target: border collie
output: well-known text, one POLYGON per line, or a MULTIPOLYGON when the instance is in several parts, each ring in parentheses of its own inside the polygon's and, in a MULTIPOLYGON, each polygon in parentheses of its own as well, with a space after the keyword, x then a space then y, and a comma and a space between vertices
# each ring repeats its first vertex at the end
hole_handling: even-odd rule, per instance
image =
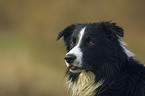
POLYGON ((133 59, 134 55, 134 54, 125 48, 125 44, 121 39, 124 35, 123 29, 115 24, 116 23, 106 22, 98 22, 98 23, 76 24, 69 26, 59 33, 57 40, 58 40, 62 37, 64 37, 65 45, 66 43, 66 48, 68 52, 65 56, 65 61, 67 66, 67 70, 66 75, 68 78, 67 82, 68 86, 68 87, 72 89, 72 95, 75 96, 145 96, 145 67, 135 60, 133 59))

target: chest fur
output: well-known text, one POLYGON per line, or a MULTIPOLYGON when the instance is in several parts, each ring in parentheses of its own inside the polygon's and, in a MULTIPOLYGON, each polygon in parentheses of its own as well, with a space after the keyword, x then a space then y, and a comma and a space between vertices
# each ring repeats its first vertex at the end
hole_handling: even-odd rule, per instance
POLYGON ((79 76, 77 81, 73 83, 73 82, 70 81, 72 80, 67 81, 68 88, 72 90, 72 96, 94 96, 96 93, 98 87, 101 86, 103 82, 101 81, 100 81, 97 83, 95 83, 95 75, 91 72, 87 72, 83 71, 85 72, 81 72, 79 76))

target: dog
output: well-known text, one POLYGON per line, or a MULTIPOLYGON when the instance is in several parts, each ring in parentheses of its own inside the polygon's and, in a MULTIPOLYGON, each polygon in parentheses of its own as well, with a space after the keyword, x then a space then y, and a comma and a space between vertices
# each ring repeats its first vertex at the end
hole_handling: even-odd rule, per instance
POLYGON ((124 32, 122 28, 116 25, 116 23, 106 22, 95 22, 97 23, 75 24, 71 25, 67 27, 62 31, 58 34, 57 40, 58 40, 62 37, 64 37, 67 53, 65 56, 65 60, 67 67, 66 75, 68 80, 67 79, 67 83, 68 87, 72 89, 72 96, 145 96, 145 67, 137 61, 134 59, 134 55, 132 52, 125 48, 125 42, 124 42, 120 39, 124 36, 124 32))

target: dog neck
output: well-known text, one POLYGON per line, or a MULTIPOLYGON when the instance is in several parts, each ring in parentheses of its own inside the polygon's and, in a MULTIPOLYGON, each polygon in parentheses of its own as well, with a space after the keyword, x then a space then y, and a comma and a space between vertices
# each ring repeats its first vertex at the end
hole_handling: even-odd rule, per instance
POLYGON ((87 72, 83 71, 84 72, 81 72, 79 76, 77 81, 75 82, 73 82, 70 80, 67 81, 68 88, 72 90, 72 96, 94 96, 96 94, 97 90, 97 88, 101 86, 103 84, 103 80, 101 80, 96 83, 95 82, 95 77, 94 73, 90 72, 91 71, 87 72))

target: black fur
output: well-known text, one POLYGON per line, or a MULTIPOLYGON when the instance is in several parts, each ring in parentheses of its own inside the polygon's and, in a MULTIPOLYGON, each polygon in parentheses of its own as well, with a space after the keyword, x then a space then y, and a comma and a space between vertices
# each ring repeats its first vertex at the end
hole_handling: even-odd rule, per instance
MULTIPOLYGON (((105 22, 101 22, 97 23, 79 24, 75 24, 68 27, 61 32, 58 36, 57 40, 58 40, 63 36, 67 47, 67 51, 68 51, 74 47, 69 45, 73 42, 74 34, 78 34, 76 33, 80 31, 80 29, 87 25, 85 35, 89 37, 90 38, 83 38, 84 43, 80 46, 81 49, 83 53, 82 62, 83 60, 83 68, 87 71, 92 71, 95 75, 96 76, 95 81, 97 82, 102 79, 104 80, 104 81, 103 85, 99 87, 97 92, 95 96, 145 96, 145 67, 131 57, 128 57, 126 53, 124 51, 118 40, 121 37, 123 37, 123 29, 115 24, 115 23, 105 22), (92 47, 86 42, 90 42, 88 41, 92 41, 95 43, 92 47)), ((72 81, 73 82, 75 82, 80 73, 71 73, 68 69, 67 73, 72 81)))

